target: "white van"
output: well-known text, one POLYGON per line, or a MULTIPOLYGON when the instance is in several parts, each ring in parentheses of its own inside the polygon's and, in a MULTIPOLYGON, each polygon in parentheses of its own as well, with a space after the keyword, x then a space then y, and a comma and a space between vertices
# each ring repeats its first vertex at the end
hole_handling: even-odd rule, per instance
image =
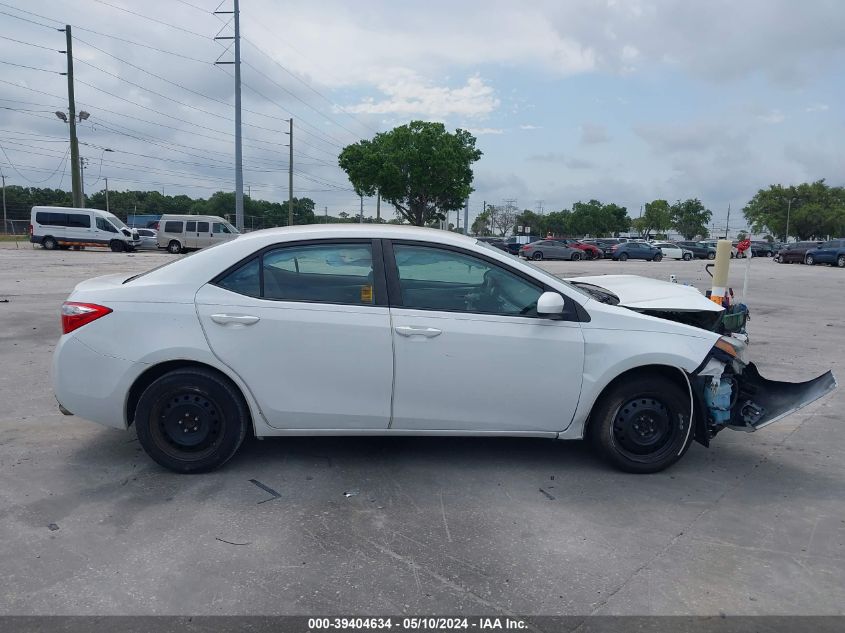
POLYGON ((31 211, 30 234, 30 241, 40 245, 47 250, 77 248, 88 246, 110 247, 114 252, 131 251, 142 243, 136 229, 128 228, 121 220, 111 213, 96 209, 41 206, 34 206, 31 211))
POLYGON ((164 214, 159 221, 157 240, 157 247, 164 248, 174 254, 207 247, 233 239, 239 235, 237 229, 222 218, 217 216, 193 215, 178 215, 164 214))

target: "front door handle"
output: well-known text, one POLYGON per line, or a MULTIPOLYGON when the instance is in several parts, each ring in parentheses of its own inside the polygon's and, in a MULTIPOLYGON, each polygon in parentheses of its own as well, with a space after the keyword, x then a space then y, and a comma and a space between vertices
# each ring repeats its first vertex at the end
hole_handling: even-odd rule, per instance
POLYGON ((251 325, 257 323, 260 319, 260 317, 249 315, 212 314, 210 317, 213 322, 223 325, 251 325))
POLYGON ((426 338, 432 338, 441 334, 443 330, 429 327, 397 326, 395 330, 397 334, 407 337, 418 336, 422 336, 426 338))

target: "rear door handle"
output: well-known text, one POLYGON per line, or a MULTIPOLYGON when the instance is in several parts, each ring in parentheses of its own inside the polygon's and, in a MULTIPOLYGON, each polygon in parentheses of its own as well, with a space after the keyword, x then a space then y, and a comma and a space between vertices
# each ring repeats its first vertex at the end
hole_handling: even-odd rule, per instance
POLYGON ((213 322, 223 325, 251 325, 257 323, 260 319, 260 317, 249 315, 212 314, 210 317, 213 322))
POLYGON ((397 326, 395 329, 396 333, 402 336, 408 337, 417 336, 422 336, 428 338, 432 338, 441 334, 442 330, 434 328, 428 327, 402 326, 397 326))

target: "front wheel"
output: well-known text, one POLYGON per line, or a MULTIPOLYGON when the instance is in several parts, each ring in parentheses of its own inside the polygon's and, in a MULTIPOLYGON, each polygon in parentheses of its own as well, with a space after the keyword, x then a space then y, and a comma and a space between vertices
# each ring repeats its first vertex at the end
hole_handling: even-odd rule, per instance
POLYGON ((781 263, 783 263, 783 260, 781 255, 778 255, 773 258, 773 261, 780 264, 781 263))
POLYGON ((190 368, 171 371, 155 381, 142 393, 137 406, 134 421, 140 443, 149 456, 162 466, 180 473, 193 473, 209 471, 222 466, 234 455, 245 437, 249 419, 249 412, 242 396, 235 386, 224 377, 206 369, 190 368))
POLYGON ((677 384, 658 375, 624 379, 604 393, 592 412, 588 429, 588 434, 593 445, 605 459, 621 470, 634 473, 653 473, 663 470, 680 459, 692 442, 693 434, 688 391, 680 388, 677 384))
POLYGON ((618 256, 618 260, 621 261, 627 261, 628 257, 629 256, 625 253, 623 253, 618 256))
POLYGON ((662 254, 656 254, 651 261, 658 262, 662 261, 662 254))
POLYGON ((571 261, 577 261, 581 260, 581 253, 579 252, 575 252, 570 256, 571 261))
POLYGON ((837 267, 844 268, 845 268, 845 255, 839 255, 837 259, 837 267))
POLYGON ((708 260, 714 260, 716 256, 716 254, 712 252, 708 252, 707 257, 708 260))
POLYGON ((109 245, 112 252, 122 252, 125 250, 123 242, 116 240, 112 240, 109 245))
POLYGON ((692 255, 689 253, 684 253, 682 257, 683 260, 685 261, 689 261, 692 259, 692 255))
POLYGON ((809 265, 813 265, 815 264, 815 260, 813 255, 812 254, 808 254, 805 258, 805 264, 809 265))
POLYGON ((536 261, 540 261, 544 258, 542 252, 536 252, 531 256, 532 260, 536 261))

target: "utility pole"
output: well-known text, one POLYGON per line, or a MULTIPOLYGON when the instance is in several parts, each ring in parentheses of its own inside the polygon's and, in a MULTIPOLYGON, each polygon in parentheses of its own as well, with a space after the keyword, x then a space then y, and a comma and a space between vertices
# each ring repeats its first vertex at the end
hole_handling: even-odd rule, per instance
POLYGON ((725 239, 728 239, 729 231, 729 222, 730 218, 731 206, 729 202, 726 222, 725 239))
POLYGON ((67 24, 64 29, 58 29, 66 33, 66 50, 67 66, 68 92, 69 112, 68 110, 70 139, 72 187, 73 206, 79 208, 84 207, 84 200, 81 189, 81 180, 78 142, 76 132, 76 116, 73 71, 72 34, 71 25, 67 24))
POLYGON ((289 120, 289 179, 289 220, 288 225, 292 227, 294 222, 293 207, 293 116, 289 120))
POLYGON ((380 208, 380 191, 378 191, 377 194, 377 202, 376 217, 378 223, 379 221, 379 224, 381 219, 380 208))
POLYGON ((328 222, 328 215, 327 206, 325 206, 324 208, 325 220, 326 225, 328 222))
POLYGON ((469 227, 468 223, 469 213, 469 197, 466 201, 464 211, 464 235, 469 235, 469 227))
POLYGON ((363 223, 363 195, 361 195, 360 198, 360 206, 359 223, 363 223))
POLYGON ((0 178, 2 178, 2 193, 3 215, 3 233, 6 234, 8 233, 6 201, 5 190, 5 175, 0 174, 0 178))
POLYGON ((80 170, 80 182, 81 202, 80 207, 84 207, 85 196, 84 189, 84 170, 86 166, 85 158, 80 156, 79 158, 80 170))
POLYGON ((226 36, 216 36, 214 40, 229 39, 234 39, 234 62, 227 62, 215 61, 215 64, 234 64, 235 68, 234 74, 235 90, 235 205, 236 228, 242 233, 244 229, 243 204, 243 180, 241 123, 241 68, 239 0, 233 0, 233 11, 214 11, 215 14, 234 14, 234 37, 226 36))
POLYGON ((105 177, 105 197, 106 211, 108 212, 110 211, 109 204, 109 194, 108 183, 108 179, 109 178, 105 177))

